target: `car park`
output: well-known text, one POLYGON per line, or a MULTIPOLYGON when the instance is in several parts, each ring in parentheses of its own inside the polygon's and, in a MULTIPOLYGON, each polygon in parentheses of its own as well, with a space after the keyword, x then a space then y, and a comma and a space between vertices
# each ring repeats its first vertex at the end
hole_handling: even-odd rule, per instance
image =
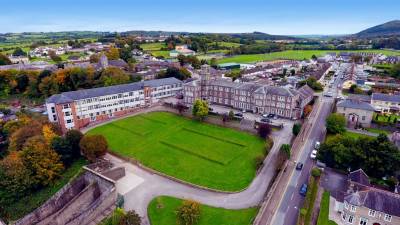
POLYGON ((308 188, 307 184, 303 184, 301 187, 299 192, 300 194, 301 195, 305 197, 307 192, 307 188, 308 188))
POLYGON ((317 150, 314 149, 311 153, 310 156, 311 159, 315 159, 317 155, 317 150))
POLYGON ((299 163, 301 162, 297 163, 296 168, 296 170, 302 170, 303 166, 303 163, 299 163))

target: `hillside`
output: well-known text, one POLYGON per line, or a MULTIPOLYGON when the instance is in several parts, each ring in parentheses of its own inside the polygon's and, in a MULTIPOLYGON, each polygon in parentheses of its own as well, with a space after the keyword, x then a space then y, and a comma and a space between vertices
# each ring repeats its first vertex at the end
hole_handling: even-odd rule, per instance
POLYGON ((383 24, 372 27, 355 34, 356 37, 363 38, 383 37, 388 36, 400 35, 400 20, 395 20, 383 24))

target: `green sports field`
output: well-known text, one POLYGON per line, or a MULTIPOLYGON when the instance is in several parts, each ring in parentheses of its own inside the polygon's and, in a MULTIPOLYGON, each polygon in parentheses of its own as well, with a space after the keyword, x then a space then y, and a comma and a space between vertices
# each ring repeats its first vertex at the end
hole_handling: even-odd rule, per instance
POLYGON ((171 176, 199 185, 215 189, 227 191, 238 191, 248 186, 254 177, 256 172, 255 163, 256 157, 265 154, 265 141, 258 137, 247 133, 204 123, 182 117, 174 114, 163 112, 154 112, 124 119, 95 128, 88 134, 102 134, 107 138, 111 150, 124 156, 136 159, 144 165, 171 176))
MULTIPOLYGON (((218 60, 218 63, 251 63, 263 61, 270 61, 283 59, 288 60, 297 60, 310 59, 314 55, 318 56, 322 56, 330 52, 342 52, 337 50, 333 51, 323 50, 289 50, 285 51, 263 54, 239 55, 237 55, 232 57, 228 57, 218 60)), ((343 52, 367 52, 382 53, 389 56, 394 55, 400 55, 400 51, 380 50, 359 50, 349 51, 347 50, 343 52)))
MULTIPOLYGON (((204 205, 200 205, 200 217, 197 225, 251 225, 258 211, 258 208, 252 208, 237 210, 231 210, 220 208, 216 208, 204 205)), ((156 197, 150 204, 148 208, 148 212, 151 224, 152 225, 172 225, 177 224, 177 219, 176 212, 177 208, 182 205, 183 200, 175 198, 162 196, 164 197, 156 197)))

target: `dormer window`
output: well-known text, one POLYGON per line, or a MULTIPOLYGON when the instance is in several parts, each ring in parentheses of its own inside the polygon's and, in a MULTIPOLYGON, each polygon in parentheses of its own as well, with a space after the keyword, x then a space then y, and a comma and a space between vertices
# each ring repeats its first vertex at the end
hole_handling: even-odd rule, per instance
POLYGON ((385 214, 384 219, 385 221, 390 222, 391 222, 392 216, 387 214, 385 214))
POLYGON ((371 210, 370 208, 368 215, 372 217, 375 217, 376 213, 376 211, 375 210, 371 210))

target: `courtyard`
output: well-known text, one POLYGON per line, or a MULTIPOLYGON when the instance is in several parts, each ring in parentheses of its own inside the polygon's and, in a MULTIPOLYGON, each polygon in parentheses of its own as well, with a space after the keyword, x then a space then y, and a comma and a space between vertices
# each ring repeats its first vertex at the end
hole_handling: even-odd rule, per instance
POLYGON ((253 179, 256 173, 255 161, 257 157, 266 155, 266 141, 254 135, 185 118, 171 113, 161 112, 153 112, 127 118, 103 125, 90 130, 88 134, 103 134, 108 141, 110 149, 120 155, 136 159, 143 165, 163 173, 194 184, 223 191, 240 191, 247 187, 253 179))

